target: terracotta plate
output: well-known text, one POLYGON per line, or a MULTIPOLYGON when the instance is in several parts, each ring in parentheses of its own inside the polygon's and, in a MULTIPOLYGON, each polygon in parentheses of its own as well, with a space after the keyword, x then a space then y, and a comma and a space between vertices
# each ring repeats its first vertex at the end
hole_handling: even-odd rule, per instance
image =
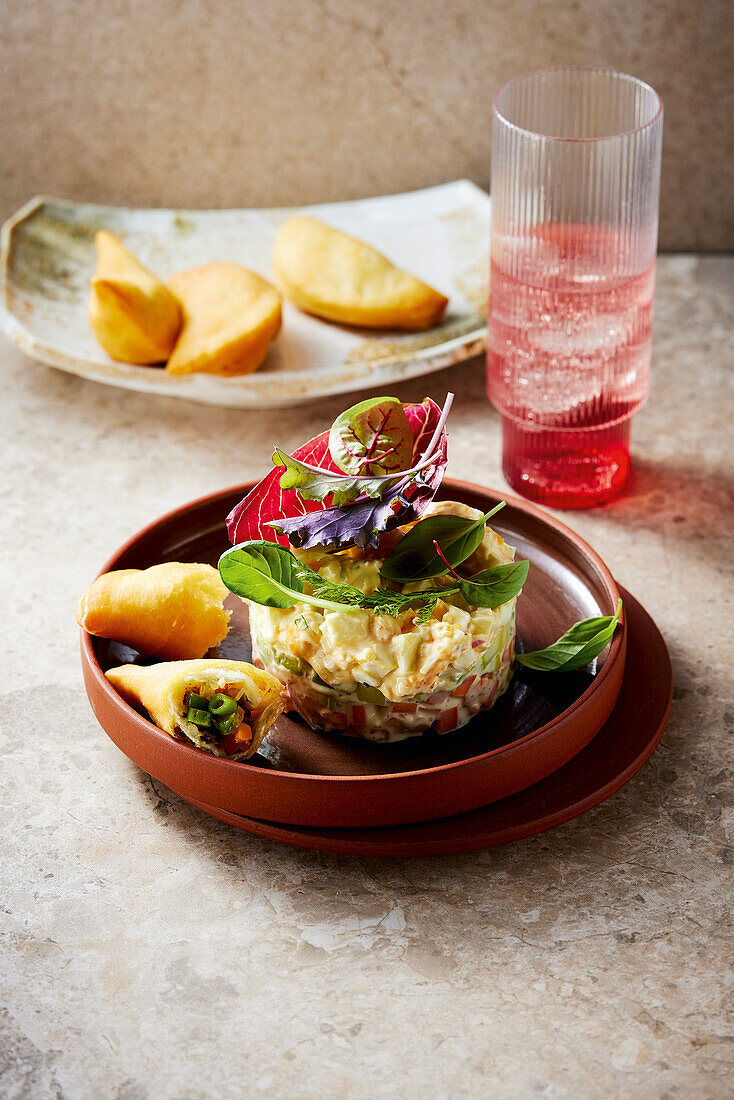
POLYGON ((363 856, 388 857, 429 856, 465 852, 501 845, 548 830, 583 813, 607 799, 632 778, 648 760, 663 735, 670 713, 673 681, 670 661, 664 641, 649 615, 629 593, 621 589, 627 615, 628 631, 627 659, 622 689, 611 715, 590 744, 569 763, 538 784, 504 800, 474 811, 436 821, 390 828, 364 829, 307 829, 254 820, 198 803, 193 803, 208 814, 255 835, 302 848, 363 856))
MULTIPOLYGON (((529 787, 563 766, 588 744, 611 713, 621 687, 625 661, 626 627, 623 622, 599 668, 589 673, 539 674, 519 669, 509 692, 492 710, 481 713, 460 731, 442 736, 432 734, 391 745, 379 745, 314 732, 293 716, 282 717, 268 740, 267 755, 244 764, 217 758, 167 736, 121 700, 103 675, 103 669, 137 657, 132 651, 82 634, 82 663, 88 695, 97 718, 112 740, 137 764, 189 800, 252 817, 291 824, 321 827, 383 826, 436 819, 489 804, 529 787)), ((518 645, 531 649, 548 644, 574 621, 593 614, 610 614, 617 604, 618 588, 600 558, 571 530, 528 503, 512 498, 495 526, 532 564, 528 581, 518 604, 518 645)), ((223 518, 250 486, 242 486, 196 501, 164 517, 136 535, 106 564, 105 569, 144 567, 165 560, 215 561, 227 544, 223 518)), ((218 655, 246 659, 250 654, 245 604, 233 597, 233 626, 218 655)), ((498 492, 446 479, 439 495, 488 510, 502 497, 498 492)))

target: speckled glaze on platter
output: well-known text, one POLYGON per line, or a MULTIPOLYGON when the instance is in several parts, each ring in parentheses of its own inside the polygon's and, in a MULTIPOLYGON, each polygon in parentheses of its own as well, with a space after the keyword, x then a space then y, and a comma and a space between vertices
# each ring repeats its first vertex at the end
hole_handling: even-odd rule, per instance
POLYGON ((490 202, 487 194, 466 179, 414 192, 310 207, 214 211, 116 208, 47 198, 34 198, 3 225, 0 318, 7 335, 30 357, 63 370, 109 385, 227 407, 254 408, 295 406, 330 395, 368 388, 387 388, 396 382, 439 370, 484 351, 486 336, 490 202), (280 223, 297 213, 308 213, 371 243, 397 263, 445 293, 451 300, 441 323, 426 332, 369 331, 323 322, 284 302, 282 330, 269 349, 265 364, 253 374, 229 379, 206 374, 170 375, 161 367, 136 366, 111 360, 95 341, 87 317, 89 281, 94 265, 94 232, 101 227, 116 233, 143 263, 163 279, 188 268, 215 260, 241 264, 271 280, 272 243, 280 223))
MULTIPOLYGON (((546 674, 518 671, 510 690, 496 706, 451 735, 428 735, 386 746, 314 732, 293 715, 281 716, 266 743, 267 759, 259 756, 244 764, 217 758, 167 736, 119 698, 102 671, 135 655, 109 642, 81 633, 81 651, 86 690, 98 721, 121 750, 146 771, 192 801, 250 817, 302 826, 355 828, 403 824, 457 814, 500 800, 536 783, 565 764, 587 745, 609 716, 620 691, 625 664, 626 624, 624 619, 594 676, 584 673, 546 674)), ((530 576, 518 604, 518 645, 533 649, 546 645, 577 619, 594 614, 611 614, 616 607, 619 591, 604 563, 575 533, 534 506, 512 497, 498 518, 496 529, 532 562, 530 576)), ((227 544, 223 517, 251 486, 243 485, 194 502, 159 519, 131 539, 103 568, 145 567, 163 560, 215 561, 227 544)), ((232 596, 233 622, 227 638, 213 654, 239 659, 249 658, 246 606, 232 596)), ((504 497, 495 491, 446 478, 438 496, 462 501, 486 511, 504 497)))
POLYGON ((390 828, 348 830, 300 828, 251 819, 189 800, 205 813, 246 832, 292 846, 321 851, 370 857, 416 857, 454 854, 502 845, 552 829, 596 807, 630 781, 651 757, 663 734, 670 715, 673 682, 671 665, 665 642, 650 616, 632 595, 620 588, 625 604, 628 631, 627 658, 622 688, 612 713, 588 746, 562 768, 535 785, 511 797, 476 810, 439 820, 390 828))

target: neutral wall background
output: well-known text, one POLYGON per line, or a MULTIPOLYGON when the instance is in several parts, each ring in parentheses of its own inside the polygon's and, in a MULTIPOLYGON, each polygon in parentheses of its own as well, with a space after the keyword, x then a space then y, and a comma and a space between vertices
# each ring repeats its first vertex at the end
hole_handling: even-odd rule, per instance
POLYGON ((663 96, 666 109, 660 242, 662 249, 729 249, 734 247, 734 80, 734 3, 730 0, 99 0, 0 0, 0 145, 2 160, 0 215, 3 219, 35 192, 120 204, 213 207, 291 204, 362 196, 418 187, 464 176, 489 187, 491 97, 510 76, 557 63, 616 67, 649 81, 663 96))

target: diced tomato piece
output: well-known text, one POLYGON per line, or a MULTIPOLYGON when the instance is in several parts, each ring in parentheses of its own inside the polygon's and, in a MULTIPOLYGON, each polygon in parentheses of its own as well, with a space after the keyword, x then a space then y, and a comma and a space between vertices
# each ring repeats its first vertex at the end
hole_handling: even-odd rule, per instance
POLYGON ((251 727, 246 723, 242 723, 237 730, 223 738, 220 743, 225 752, 230 755, 246 750, 253 737, 253 733, 251 727))
POLYGON ((462 698, 466 695, 476 679, 476 676, 471 676, 466 679, 454 689, 452 696, 462 698))
POLYGON ((351 710, 351 725, 355 727, 364 726, 366 723, 366 709, 364 705, 352 705, 351 710))
POLYGON ((440 733, 444 733, 452 730, 458 726, 458 707, 454 707, 441 714, 435 724, 436 729, 440 733))
POLYGON ((414 714, 417 712, 418 706, 416 703, 405 703, 397 702, 393 704, 392 708, 395 713, 414 714))

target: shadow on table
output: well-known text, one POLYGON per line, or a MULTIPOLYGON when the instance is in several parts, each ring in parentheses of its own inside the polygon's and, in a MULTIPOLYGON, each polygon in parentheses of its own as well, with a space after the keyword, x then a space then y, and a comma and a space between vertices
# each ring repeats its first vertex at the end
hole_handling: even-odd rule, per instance
POLYGON ((516 943, 554 944, 573 937, 578 931, 632 944, 638 936, 659 934, 659 910, 673 915, 707 875, 717 881, 732 853, 725 839, 726 799, 730 774, 715 751, 715 726, 722 718, 720 702, 725 696, 725 677, 711 677, 702 685, 697 652, 679 645, 672 654, 680 674, 670 724, 653 757, 627 785, 603 803, 571 821, 540 834, 503 846, 463 854, 390 859, 333 854, 293 848, 249 835, 197 812, 148 776, 137 772, 153 812, 194 845, 207 874, 230 882, 234 891, 243 880, 276 897, 278 909, 309 943, 312 933, 333 946, 381 943, 402 946, 418 967, 438 967, 472 943, 471 934, 516 943), (588 933, 590 915, 596 932, 588 933), (426 934, 432 942, 424 952, 426 934))
POLYGON ((654 530, 677 539, 699 543, 701 552, 725 562, 729 557, 734 530, 734 475, 720 470, 703 473, 693 470, 682 462, 661 462, 642 461, 634 463, 632 483, 626 495, 603 508, 604 517, 630 530, 654 530))

